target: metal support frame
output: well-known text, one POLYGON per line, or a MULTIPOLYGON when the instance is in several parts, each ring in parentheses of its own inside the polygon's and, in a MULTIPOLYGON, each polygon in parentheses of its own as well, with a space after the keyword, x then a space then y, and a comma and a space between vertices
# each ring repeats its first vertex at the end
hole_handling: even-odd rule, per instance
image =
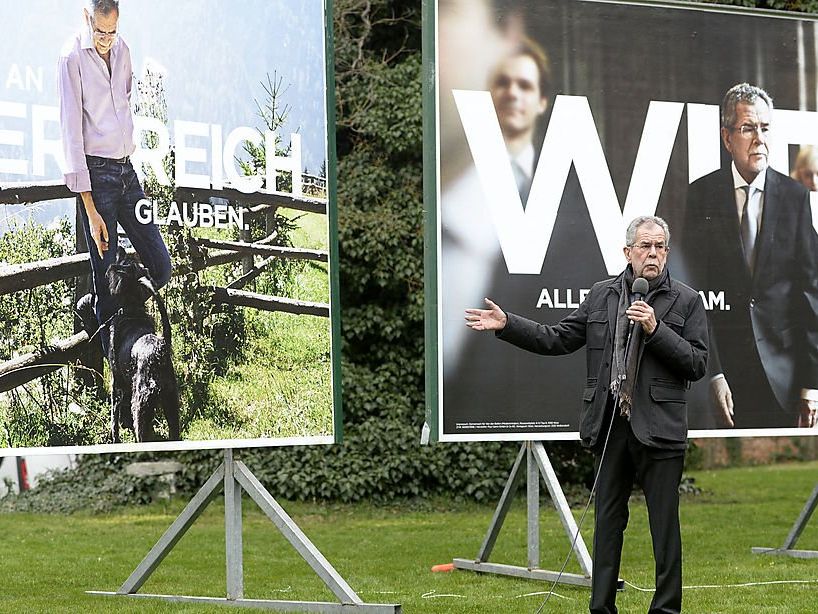
POLYGON ((374 604, 364 603, 246 466, 242 461, 233 460, 233 450, 225 449, 224 460, 119 589, 115 592, 87 591, 89 594, 161 599, 174 602, 218 603, 244 607, 294 612, 320 612, 335 613, 355 611, 378 613, 400 613, 400 604, 374 604), (245 599, 243 593, 242 509, 241 503, 242 489, 257 504, 297 552, 310 566, 337 598, 339 603, 321 602, 245 599), (136 594, 139 590, 218 493, 223 485, 225 504, 226 598, 146 594, 136 594))
POLYGON ((752 554, 760 554, 783 555, 795 558, 818 558, 818 551, 808 550, 798 550, 793 548, 807 524, 810 518, 818 506, 818 483, 816 485, 785 540, 782 546, 778 548, 758 547, 751 547, 752 554))
MULTIPOLYGON (((453 559, 454 568, 485 573, 490 573, 590 587, 592 571, 592 559, 578 530, 577 525, 542 442, 538 441, 526 441, 522 446, 517 456, 493 516, 486 536, 475 559, 453 559), (583 574, 562 573, 540 569, 539 508, 539 477, 543 478, 583 574), (527 567, 493 563, 488 560, 511 504, 512 499, 523 473, 521 470, 524 460, 526 464, 527 518, 527 567)), ((618 588, 623 588, 624 584, 620 579, 618 588)))

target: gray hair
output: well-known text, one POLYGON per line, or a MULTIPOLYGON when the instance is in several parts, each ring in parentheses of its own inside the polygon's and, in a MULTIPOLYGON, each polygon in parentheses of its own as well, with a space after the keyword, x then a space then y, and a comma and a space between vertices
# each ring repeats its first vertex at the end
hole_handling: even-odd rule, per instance
POLYGON ((87 7, 90 15, 92 16, 96 14, 107 16, 112 12, 119 14, 119 0, 87 0, 87 7))
POLYGON ((770 95, 763 89, 745 82, 737 84, 730 88, 726 93, 723 99, 721 107, 721 127, 729 130, 734 128, 737 121, 737 106, 740 102, 752 105, 761 100, 765 102, 771 111, 773 110, 773 101, 770 95))
POLYGON ((668 247, 670 243, 670 232, 668 224, 663 218, 656 216, 638 216, 631 221, 626 230, 626 245, 630 246, 634 245, 637 229, 643 225, 651 223, 659 226, 663 229, 665 237, 665 243, 668 247))

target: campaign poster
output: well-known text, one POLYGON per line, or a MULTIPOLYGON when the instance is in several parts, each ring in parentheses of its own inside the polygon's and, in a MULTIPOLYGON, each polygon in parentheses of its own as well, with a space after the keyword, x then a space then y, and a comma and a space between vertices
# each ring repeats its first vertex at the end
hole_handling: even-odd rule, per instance
POLYGON ((658 215, 668 223, 670 236, 667 264, 671 277, 698 290, 709 318, 709 373, 687 391, 688 426, 692 437, 816 434, 815 409, 818 404, 818 268, 816 184, 818 133, 818 23, 810 16, 689 4, 579 0, 439 0, 426 4, 426 69, 427 409, 433 437, 443 441, 576 439, 586 377, 585 348, 560 357, 531 354, 465 325, 464 310, 484 307, 488 297, 504 310, 551 326, 578 308, 595 282, 615 277, 625 269, 625 229, 639 215, 658 215), (745 235, 742 218, 754 227, 745 235))
POLYGON ((5 5, 0 30, 0 378, 0 454, 73 453, 333 443, 340 437, 340 383, 331 12, 325 0, 182 1, 136 0, 36 1, 5 5))

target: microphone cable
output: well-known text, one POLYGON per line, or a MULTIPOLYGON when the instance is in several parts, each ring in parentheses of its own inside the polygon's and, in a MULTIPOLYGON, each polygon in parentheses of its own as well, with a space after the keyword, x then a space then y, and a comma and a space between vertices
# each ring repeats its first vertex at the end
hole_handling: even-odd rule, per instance
POLYGON ((564 573, 573 551, 597 487, 603 466, 613 424, 619 404, 619 398, 618 394, 614 394, 613 408, 598 466, 596 470, 594 479, 588 500, 581 515, 569 549, 556 578, 553 582, 544 601, 535 612, 535 614, 540 614, 543 610, 554 593, 554 589, 559 582, 564 573))

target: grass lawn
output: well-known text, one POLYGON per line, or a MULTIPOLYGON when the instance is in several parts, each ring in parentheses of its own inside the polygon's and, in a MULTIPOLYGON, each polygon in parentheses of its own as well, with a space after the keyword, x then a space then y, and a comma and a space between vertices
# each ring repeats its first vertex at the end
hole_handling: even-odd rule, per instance
MULTIPOLYGON (((220 412, 191 420, 182 437, 195 440, 300 437, 332 435, 332 394, 330 344, 330 323, 328 318, 279 312, 267 312, 244 308, 248 333, 243 342, 243 359, 232 364, 225 374, 216 376, 211 380, 211 388, 220 412)), ((329 303, 329 271, 327 263, 303 262, 293 267, 281 295, 296 300, 329 303)), ((291 234, 292 243, 300 248, 328 250, 327 216, 290 210, 280 211, 299 226, 291 234)), ((251 286, 243 289, 250 291, 266 293, 251 286)))
MULTIPOLYGON (((493 511, 491 506, 436 500, 399 506, 284 504, 285 508, 358 594, 367 602, 401 603, 405 612, 443 613, 500 612, 535 612, 550 584, 502 577, 482 576, 467 572, 430 573, 431 565, 476 555, 493 511)), ((718 613, 809 613, 818 611, 818 561, 751 555, 751 546, 780 546, 818 478, 818 462, 692 473, 705 494, 684 497, 682 507, 684 554, 685 612, 718 613)), ((0 562, 0 612, 225 612, 223 607, 84 595, 84 590, 116 590, 186 503, 177 499, 169 504, 127 510, 104 516, 76 515, 68 517, 16 513, 0 515, 3 552, 0 562)), ((244 498, 244 547, 245 594, 248 598, 319 600, 333 600, 332 595, 293 552, 248 497, 244 498)), ((198 520, 140 592, 224 597, 223 506, 218 501, 198 520)), ((621 576, 632 585, 646 589, 652 587, 652 558, 644 502, 635 499, 625 545, 621 576)), ((521 498, 513 505, 491 560, 517 565, 525 563, 525 506, 521 498)), ((542 568, 558 569, 569 545, 554 511, 543 507, 541 530, 542 568)), ((588 589, 560 586, 544 612, 587 612, 588 589)), ((630 586, 617 598, 621 612, 646 612, 652 594, 630 586)), ((797 547, 818 550, 818 519, 813 517, 797 547)), ((592 520, 590 513, 584 535, 590 544, 592 520)), ((573 559, 568 571, 579 571, 573 559)))

